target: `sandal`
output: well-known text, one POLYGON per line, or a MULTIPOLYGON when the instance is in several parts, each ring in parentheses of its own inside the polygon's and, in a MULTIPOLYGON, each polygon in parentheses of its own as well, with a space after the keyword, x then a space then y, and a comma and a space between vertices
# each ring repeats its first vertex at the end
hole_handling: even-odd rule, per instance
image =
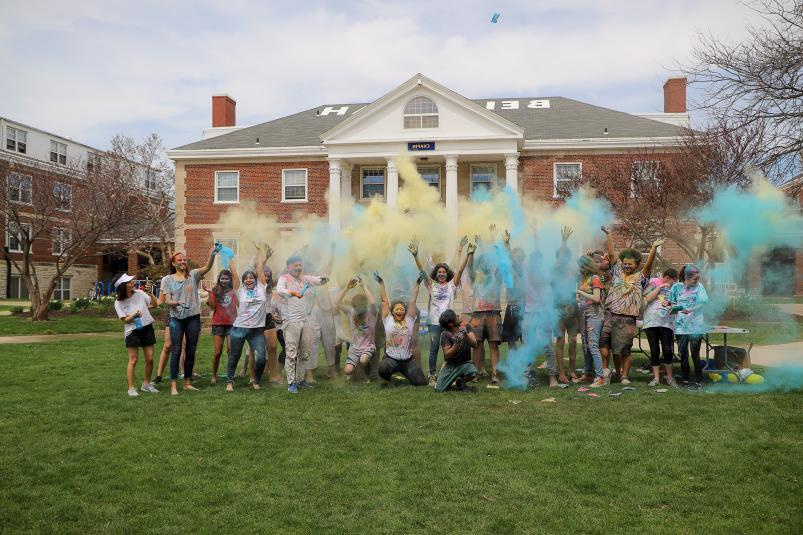
POLYGON ((491 379, 491 384, 498 384, 500 381, 498 375, 493 375, 491 379))

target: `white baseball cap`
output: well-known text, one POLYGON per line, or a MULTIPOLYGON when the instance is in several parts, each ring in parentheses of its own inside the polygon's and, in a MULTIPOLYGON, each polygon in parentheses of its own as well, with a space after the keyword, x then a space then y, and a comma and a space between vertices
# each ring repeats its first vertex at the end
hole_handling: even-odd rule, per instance
POLYGON ((119 279, 114 283, 114 287, 117 288, 122 284, 126 283, 134 279, 134 277, 133 276, 126 273, 119 277, 119 279))

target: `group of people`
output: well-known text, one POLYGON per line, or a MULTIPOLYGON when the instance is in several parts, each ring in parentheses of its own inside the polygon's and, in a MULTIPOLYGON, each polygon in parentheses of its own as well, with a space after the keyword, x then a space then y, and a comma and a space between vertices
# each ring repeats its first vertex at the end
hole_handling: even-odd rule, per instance
POLYGON ((418 274, 413 281, 395 276, 390 299, 382 273, 354 276, 340 288, 325 275, 306 274, 304 254, 295 254, 286 259, 285 268, 276 280, 267 262, 274 253, 268 245, 256 244, 256 256, 241 276, 233 261, 218 273, 214 286, 203 281, 221 247, 216 246, 204 267, 188 271, 186 255, 177 252, 170 258, 170 274, 162 278, 158 300, 150 282, 137 289, 132 275, 124 274, 115 282, 117 315, 123 322, 128 357, 128 395, 137 396, 134 377, 140 347, 145 359, 145 379, 139 391, 157 394, 168 352, 170 393, 177 396, 180 377, 185 391, 197 389, 193 385, 195 356, 201 329, 202 289, 211 312, 213 347, 211 384, 217 384, 220 359, 226 347, 226 389, 232 391, 246 341, 249 347, 250 387, 259 390, 266 368, 272 383, 283 384, 282 365, 290 394, 314 387, 319 349, 323 349, 329 378, 339 372, 342 348, 348 348, 343 372, 350 381, 359 376, 390 382, 394 374, 401 374, 411 385, 463 390, 484 376, 494 385, 500 383, 500 344, 508 343, 508 354, 522 356, 530 363, 524 375, 533 382, 535 357, 544 354, 550 388, 577 382, 597 388, 615 381, 630 385, 631 353, 639 316, 650 347, 651 387, 660 384, 662 369, 667 383, 677 387, 672 370, 675 338, 680 352, 682 382, 691 388, 701 388, 703 368, 699 353, 705 329, 703 310, 708 298, 697 267, 667 268, 659 277, 649 277, 661 239, 654 242, 645 261, 636 249, 615 250, 609 229, 601 227, 607 238, 607 249, 591 251, 577 258, 575 270, 567 243, 573 232, 568 226, 561 231, 561 245, 552 260, 535 250, 527 256, 521 248, 511 248, 508 230, 499 238, 492 224, 490 243, 461 238, 451 263, 439 262, 424 267, 416 241, 408 245, 418 274), (169 315, 165 331, 165 347, 155 381, 151 382, 155 337, 150 307, 166 303, 169 315), (422 368, 418 332, 423 318, 429 334, 428 377, 422 368), (577 333, 582 338, 583 373, 575 373, 577 333), (422 282, 428 295, 428 308, 419 312, 417 302, 422 282), (568 339, 569 373, 564 370, 563 353, 568 339), (485 342, 490 352, 490 375, 485 368, 485 342), (377 284, 380 304, 369 287, 370 278, 377 284), (461 295, 462 314, 456 313, 456 296, 461 295), (694 381, 690 381, 689 357, 695 368, 694 381), (437 370, 438 356, 442 351, 444 364, 437 370))

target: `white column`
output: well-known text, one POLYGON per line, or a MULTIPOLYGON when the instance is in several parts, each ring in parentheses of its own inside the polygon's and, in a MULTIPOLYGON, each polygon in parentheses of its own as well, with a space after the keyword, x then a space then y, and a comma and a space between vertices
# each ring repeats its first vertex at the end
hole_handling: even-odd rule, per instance
POLYGON ((518 188, 518 166, 519 164, 518 159, 519 153, 510 153, 505 155, 506 185, 510 190, 516 193, 518 188))
POLYGON ((330 231, 339 231, 341 227, 341 160, 337 158, 329 158, 329 184, 328 207, 330 231))
POLYGON ((457 222, 458 212, 457 166, 457 156, 448 154, 445 158, 445 181, 445 197, 446 213, 450 221, 457 222))
POLYGON ((347 162, 343 162, 341 168, 342 169, 341 176, 341 203, 344 204, 352 199, 352 173, 353 165, 347 162))
POLYGON ((399 183, 398 180, 398 171, 392 157, 387 159, 387 168, 386 201, 388 207, 393 209, 397 208, 399 183))

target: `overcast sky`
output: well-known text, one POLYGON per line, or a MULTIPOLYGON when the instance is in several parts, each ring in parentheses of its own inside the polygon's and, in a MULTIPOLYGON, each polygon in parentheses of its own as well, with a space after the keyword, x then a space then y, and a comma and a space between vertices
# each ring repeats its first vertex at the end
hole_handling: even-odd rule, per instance
POLYGON ((199 139, 202 128, 210 126, 211 93, 228 93, 236 99, 238 125, 254 124, 327 103, 372 101, 419 71, 469 98, 560 95, 626 112, 663 111, 662 86, 677 61, 688 61, 696 30, 704 30, 734 41, 743 38, 747 22, 758 22, 755 14, 735 0, 563 0, 395 2, 376 0, 341 2, 228 0, 224 1, 0 1, 0 115, 103 148, 116 132, 140 137, 156 131, 170 148, 199 139), (489 22, 494 11, 502 14, 497 25, 489 22))

